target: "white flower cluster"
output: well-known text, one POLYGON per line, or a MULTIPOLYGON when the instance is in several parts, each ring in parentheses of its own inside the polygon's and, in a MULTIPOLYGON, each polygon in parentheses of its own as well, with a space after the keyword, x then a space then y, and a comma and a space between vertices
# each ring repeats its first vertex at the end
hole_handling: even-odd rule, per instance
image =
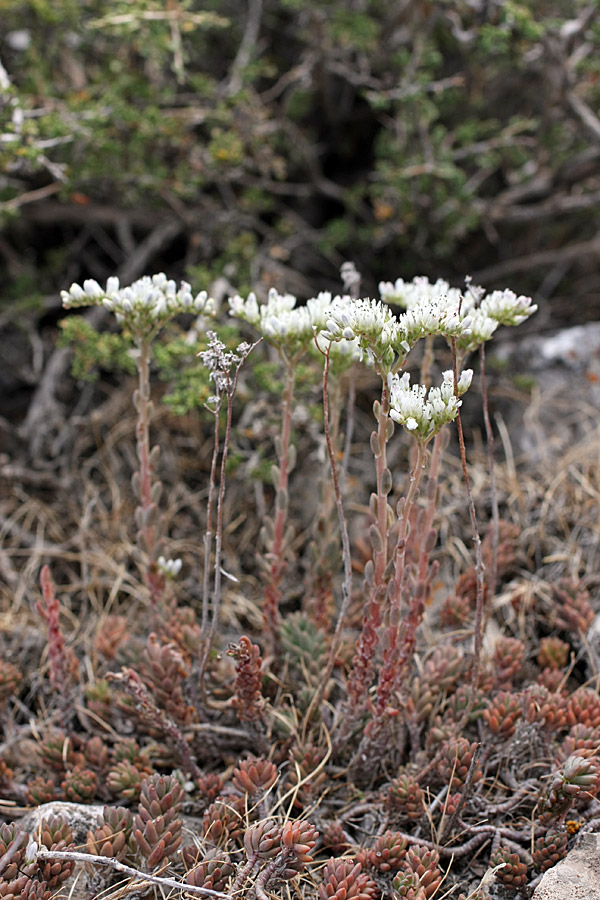
POLYGON ((416 276, 411 283, 399 278, 393 283, 389 282, 380 282, 379 291, 383 300, 394 303, 408 309, 434 302, 438 303, 443 300, 447 302, 448 307, 457 311, 463 298, 460 289, 451 288, 445 280, 439 279, 433 284, 424 276, 416 276))
MULTIPOLYGON (((461 334, 460 329, 448 330, 447 335, 456 337, 459 349, 466 352, 489 340, 499 325, 519 325, 538 309, 527 296, 517 296, 512 290, 494 291, 485 297, 485 288, 469 284, 464 292, 450 286, 446 281, 439 279, 433 284, 426 277, 419 276, 409 283, 400 278, 393 282, 381 282, 378 289, 385 300, 404 306, 408 313, 425 309, 429 306, 446 310, 451 322, 457 316, 463 323, 468 321, 468 327, 461 334)), ((419 312, 418 319, 423 315, 419 312)))
MULTIPOLYGON (((297 300, 295 296, 288 294, 280 294, 274 289, 270 289, 266 303, 259 305, 255 293, 250 293, 246 300, 238 295, 229 299, 230 315, 243 319, 258 328, 267 341, 287 348, 292 351, 309 348, 313 343, 314 335, 323 331, 333 305, 343 298, 334 297, 328 292, 320 292, 316 297, 308 299, 305 306, 296 306, 297 300)), ((348 355, 354 353, 357 347, 348 341, 343 341, 339 352, 348 355)))
POLYGON ((178 290, 175 281, 167 278, 163 272, 150 276, 144 276, 129 286, 121 288, 118 277, 108 278, 105 290, 97 281, 91 279, 84 281, 83 286, 73 283, 68 291, 61 291, 62 304, 67 308, 94 305, 102 305, 114 313, 118 321, 126 324, 137 333, 156 329, 178 314, 187 312, 196 314, 212 312, 213 302, 204 291, 194 297, 189 284, 182 282, 178 290))
MULTIPOLYGON (((456 418, 457 411, 462 402, 454 393, 454 379, 452 370, 443 372, 443 380, 440 387, 431 387, 427 393, 425 386, 417 384, 411 386, 409 374, 397 375, 389 375, 388 382, 390 393, 390 417, 422 441, 427 441, 441 430, 443 426, 456 418)), ((473 372, 469 368, 461 373, 457 386, 458 394, 463 395, 470 385, 473 372)))
POLYGON ((182 567, 182 561, 180 558, 174 559, 167 559, 163 556, 159 556, 157 563, 159 570, 166 578, 173 579, 178 575, 182 567))
POLYGON ((371 299, 360 299, 340 298, 332 307, 324 336, 332 341, 357 338, 369 361, 377 359, 379 365, 384 368, 391 368, 397 355, 402 361, 418 340, 426 335, 463 336, 469 332, 470 318, 458 316, 458 304, 454 303, 452 297, 446 298, 441 295, 435 300, 425 296, 397 318, 384 302, 371 299))

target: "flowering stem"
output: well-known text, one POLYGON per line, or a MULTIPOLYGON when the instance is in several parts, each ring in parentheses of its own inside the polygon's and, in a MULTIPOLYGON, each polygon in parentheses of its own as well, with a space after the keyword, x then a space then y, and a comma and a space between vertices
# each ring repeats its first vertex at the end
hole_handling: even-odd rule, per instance
MULTIPOLYGON (((233 403, 241 369, 248 356, 258 344, 260 340, 251 345, 240 345, 233 377, 230 371, 222 372, 223 378, 223 384, 221 388, 216 380, 217 400, 216 414, 217 418, 216 428, 218 429, 218 415, 220 407, 222 390, 226 393, 227 401, 225 433, 223 443, 219 476, 215 544, 214 573, 212 616, 209 634, 203 629, 203 650, 199 673, 199 684, 203 685, 204 675, 214 640, 218 624, 221 594, 222 566, 223 508, 224 504, 226 481, 226 465, 232 430, 233 403)), ((216 468, 216 458, 213 454, 213 462, 216 468)))
POLYGON ((390 407, 387 380, 382 376, 382 388, 381 401, 374 404, 374 412, 378 424, 377 431, 371 434, 371 447, 376 459, 377 492, 372 498, 371 512, 376 520, 370 531, 374 560, 365 567, 365 581, 364 586, 367 597, 360 636, 357 641, 351 670, 347 684, 348 699, 346 712, 338 736, 337 746, 343 746, 356 720, 364 708, 373 678, 373 659, 379 638, 379 633, 382 623, 382 609, 386 593, 386 580, 385 575, 388 556, 388 509, 387 496, 392 486, 391 474, 387 466, 386 446, 393 430, 389 412, 390 407))
POLYGON ((159 451, 158 445, 150 452, 149 439, 149 427, 152 404, 150 397, 150 376, 151 338, 146 335, 139 335, 136 340, 138 351, 137 361, 138 377, 138 388, 134 395, 134 401, 138 414, 136 429, 136 438, 139 472, 134 476, 133 485, 139 501, 139 505, 136 511, 136 521, 138 525, 138 541, 147 554, 145 581, 150 593, 151 607, 155 615, 163 597, 166 581, 156 564, 160 549, 160 532, 157 502, 160 491, 160 482, 153 483, 153 473, 159 451))
POLYGON ((499 510, 495 474, 494 451, 494 437, 489 415, 487 387, 485 372, 485 346, 483 342, 480 346, 480 369, 481 387, 483 402, 483 412, 487 443, 488 459, 488 466, 490 477, 490 494, 492 514, 492 549, 489 572, 487 579, 487 587, 488 597, 492 600, 495 593, 497 578, 497 566, 499 535, 499 510))
POLYGON ((295 361, 281 353, 285 366, 285 386, 283 396, 283 409, 281 430, 276 449, 278 460, 278 478, 276 488, 276 508, 273 526, 273 540, 266 557, 269 563, 263 610, 263 622, 268 651, 271 655, 275 655, 278 641, 279 623, 279 605, 281 597, 281 584, 285 571, 285 536, 288 502, 288 485, 290 469, 290 443, 292 414, 295 382, 295 361))
POLYGON ((364 734, 375 735, 381 730, 391 694, 397 684, 400 668, 416 638, 416 630, 421 621, 424 604, 422 593, 416 584, 410 603, 408 619, 404 624, 406 630, 402 660, 399 655, 399 641, 402 623, 401 619, 402 603, 407 581, 406 552, 411 514, 416 499, 427 454, 425 441, 417 440, 417 456, 410 473, 409 489, 403 503, 399 525, 398 538, 394 554, 394 576, 389 585, 390 603, 388 626, 386 634, 386 646, 383 652, 383 663, 380 671, 377 689, 377 698, 373 717, 364 734))
POLYGON ((330 430, 330 420, 328 386, 331 344, 324 353, 325 359, 323 374, 323 399, 324 429, 331 471, 336 505, 341 535, 344 572, 344 579, 342 585, 342 601, 333 638, 330 645, 327 662, 318 687, 308 708, 305 718, 305 724, 309 723, 314 711, 321 702, 330 677, 334 667, 341 643, 343 629, 346 619, 352 592, 352 566, 351 551, 347 525, 344 514, 342 498, 335 457, 335 452, 330 430))
POLYGON ((213 450, 211 462, 207 503, 207 523, 204 538, 204 564, 201 632, 203 636, 207 636, 209 609, 210 575, 210 559, 212 540, 212 521, 216 479, 217 463, 220 445, 219 424, 220 396, 218 406, 213 410, 214 418, 214 431, 213 450))
MULTIPOLYGON (((466 460, 466 452, 460 410, 458 408, 456 418, 463 478, 467 495, 475 551, 476 591, 476 617, 474 635, 473 664, 471 672, 471 688, 469 695, 468 703, 463 715, 462 723, 467 722, 471 714, 478 682, 483 635, 485 571, 481 549, 481 541, 478 529, 476 511, 470 484, 466 460)), ((453 336, 450 341, 452 353, 455 393, 458 397, 458 369, 456 340, 453 336)))

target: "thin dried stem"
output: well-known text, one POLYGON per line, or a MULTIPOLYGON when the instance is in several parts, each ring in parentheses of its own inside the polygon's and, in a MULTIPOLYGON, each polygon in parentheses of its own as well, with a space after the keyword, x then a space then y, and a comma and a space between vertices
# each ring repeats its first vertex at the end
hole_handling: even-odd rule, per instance
POLYGON ((55 859, 109 867, 121 873, 126 874, 138 879, 143 883, 151 883, 186 893, 191 893, 223 900, 232 900, 232 894, 216 891, 211 889, 180 882, 174 879, 153 875, 140 871, 122 863, 114 858, 74 851, 38 850, 36 859, 41 860, 48 860, 55 859))

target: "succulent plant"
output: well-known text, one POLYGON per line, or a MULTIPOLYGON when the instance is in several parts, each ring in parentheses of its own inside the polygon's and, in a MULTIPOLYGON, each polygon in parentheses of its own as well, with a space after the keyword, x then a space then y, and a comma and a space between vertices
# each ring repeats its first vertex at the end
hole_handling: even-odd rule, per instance
POLYGON ((91 802, 96 793, 98 785, 98 779, 96 773, 91 769, 80 766, 75 766, 66 773, 62 782, 61 786, 64 796, 67 801, 79 803, 87 803, 91 802))
POLYGON ((557 636, 550 636, 542 638, 539 651, 536 659, 538 666, 542 669, 561 670, 566 666, 571 646, 557 636))
POLYGON ((158 706, 162 709, 179 725, 186 725, 193 719, 194 711, 185 698, 185 683, 190 671, 189 664, 175 646, 160 641, 155 634, 151 634, 145 644, 140 665, 140 673, 158 706))
POLYGON ((84 747, 84 753, 86 765, 92 768, 99 773, 103 773, 108 769, 109 763, 109 752, 105 742, 97 735, 90 738, 86 743, 84 747))
POLYGON ((508 887, 517 888, 523 887, 527 882, 527 865, 521 858, 518 853, 505 846, 500 846, 492 855, 490 859, 490 865, 493 867, 500 866, 494 877, 508 887))
POLYGON ((214 801, 222 792, 224 784, 223 780, 217 773, 208 773, 196 781, 197 790, 199 794, 205 801, 207 805, 214 801))
POLYGON ((263 820, 250 826, 245 830, 244 837, 244 847, 249 860, 256 858, 267 859, 275 857, 279 853, 282 833, 281 828, 278 824, 271 820, 263 820))
POLYGON ((234 797, 225 799, 218 799, 208 807, 203 816, 202 827, 202 838, 209 844, 220 847, 225 845, 229 839, 235 840, 241 836, 245 827, 246 818, 245 797, 234 797))
POLYGON ((377 888, 375 883, 367 873, 363 872, 361 864, 349 858, 330 858, 321 873, 321 883, 318 888, 320 900, 373 900, 376 895, 377 888))
POLYGON ((409 819, 414 820, 418 819, 424 814, 424 798, 423 791, 414 777, 405 771, 400 773, 392 782, 386 792, 386 798, 390 811, 398 815, 405 816, 409 819))
POLYGON ((562 578, 552 587, 552 614, 551 623, 554 627, 565 631, 576 636, 583 634, 587 631, 594 618, 594 612, 590 603, 590 594, 580 581, 568 578, 562 578))
POLYGON ((533 863, 538 870, 543 872, 552 867, 566 856, 567 850, 568 832, 549 828, 545 835, 541 836, 536 839, 534 848, 532 854, 533 863))
POLYGON ((22 674, 18 668, 10 662, 4 659, 0 659, 0 710, 6 704, 7 700, 17 692, 18 687, 22 680, 22 674))
POLYGON ((129 842, 133 826, 133 816, 129 808, 105 806, 103 813, 103 823, 92 832, 88 831, 86 846, 88 852, 94 854, 122 860, 128 855, 129 842))
POLYGON ((250 757, 241 761, 233 772, 232 781, 239 792, 253 797, 269 790, 274 784, 277 778, 277 767, 271 762, 263 758, 250 757))
POLYGON ((200 860, 196 858, 199 854, 198 848, 192 847, 186 847, 183 851, 184 860, 189 867, 184 879, 186 884, 207 888, 216 891, 225 892, 231 879, 235 873, 235 869, 227 853, 215 848, 207 848, 202 851, 200 860))
POLYGON ((142 785, 142 780, 146 777, 147 773, 139 768, 128 760, 124 759, 113 764, 110 769, 107 775, 106 782, 108 789, 117 797, 124 800, 137 800, 140 796, 142 785))
POLYGON ((387 831, 377 838, 372 848, 360 850, 356 855, 356 860, 361 863, 365 870, 373 869, 381 873, 395 872, 401 869, 407 851, 408 843, 400 832, 387 831))
POLYGON ((183 791, 175 776, 151 775, 143 780, 137 814, 134 819, 133 830, 133 837, 142 854, 146 859, 147 868, 151 871, 164 859, 172 858, 181 844, 182 821, 179 817, 183 799, 183 791))
POLYGON ((521 672, 526 650, 525 644, 520 639, 508 637, 500 637, 496 644, 493 655, 493 662, 497 684, 500 689, 510 690, 513 686, 515 681, 521 672))
POLYGON ((424 891, 424 897, 428 898, 434 895, 442 880, 442 874, 438 864, 439 862, 439 853, 433 849, 418 845, 414 845, 408 848, 404 865, 406 870, 415 874, 419 880, 419 889, 424 891))
MULTIPOLYGON (((60 816, 41 819, 38 842, 40 846, 48 850, 55 850, 59 851, 74 849, 73 834, 70 825, 60 816)), ((57 859, 49 859, 36 862, 36 874, 40 882, 44 882, 46 887, 51 890, 57 887, 71 876, 75 866, 75 862, 57 859)))
POLYGON ((594 689, 583 687, 575 691, 569 698, 566 705, 566 717, 569 726, 573 726, 578 724, 588 726, 594 729, 600 728, 600 697, 594 689))
POLYGON ((498 691, 489 702, 489 704, 483 713, 484 720, 492 733, 504 737, 509 737, 514 733, 517 721, 523 716, 523 710, 520 696, 514 692, 506 691, 498 691))
MULTIPOLYGON (((464 785, 474 760, 478 745, 474 742, 469 742, 467 738, 461 736, 444 741, 440 748, 440 758, 437 764, 437 771, 443 782, 449 784, 449 789, 452 793, 464 785)), ((483 774, 476 763, 471 776, 472 783, 477 783, 481 778, 483 774)))

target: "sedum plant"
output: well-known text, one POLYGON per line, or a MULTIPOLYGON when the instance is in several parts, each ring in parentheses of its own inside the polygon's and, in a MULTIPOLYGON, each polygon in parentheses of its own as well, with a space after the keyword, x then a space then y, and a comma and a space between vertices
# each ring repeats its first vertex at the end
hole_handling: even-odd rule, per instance
POLYGON ((133 399, 138 415, 136 430, 136 440, 139 469, 132 478, 132 486, 139 503, 136 513, 139 546, 146 555, 145 581, 150 593, 152 607, 156 611, 162 602, 167 577, 177 574, 179 563, 165 559, 161 552, 163 540, 162 526, 158 505, 163 487, 155 475, 160 449, 158 445, 150 447, 150 423, 152 408, 150 396, 150 368, 152 356, 152 342, 160 330, 169 320, 182 313, 210 313, 213 305, 205 290, 193 296, 189 283, 182 282, 180 288, 162 272, 151 276, 144 276, 129 286, 121 287, 118 277, 109 278, 104 289, 94 278, 84 281, 83 286, 73 283, 69 289, 61 292, 62 305, 68 309, 92 306, 102 306, 113 314, 134 345, 138 380, 138 386, 133 399))
MULTIPOLYGON (((595 685, 566 689, 572 647, 578 647, 592 608, 590 594, 576 581, 556 588, 558 633, 544 637, 532 651, 525 631, 501 635, 490 649, 473 644, 473 573, 458 581, 453 604, 445 605, 448 632, 439 647, 421 653, 419 635, 435 574, 436 518, 444 432, 457 420, 472 378, 467 358, 503 324, 520 324, 536 307, 509 291, 486 294, 469 283, 463 292, 424 279, 381 286, 381 299, 322 293, 301 307, 293 297, 271 292, 265 304, 233 297, 230 311, 256 329, 284 367, 282 422, 277 449, 275 514, 269 522, 261 633, 249 616, 222 658, 217 579, 211 621, 206 600, 215 503, 217 538, 225 526, 225 458, 234 423, 233 397, 250 344, 231 352, 211 330, 202 359, 210 374, 216 423, 202 575, 197 581, 202 621, 163 601, 166 579, 178 576, 182 564, 165 556, 149 444, 151 340, 172 314, 209 309, 209 299, 155 276, 122 291, 111 279, 104 290, 92 282, 64 293, 66 306, 100 303, 114 312, 133 344, 142 375, 137 394, 138 524, 149 561, 143 577, 162 613, 152 630, 137 622, 135 641, 128 641, 126 625, 117 615, 104 622, 94 666, 123 665, 120 673, 104 673, 87 692, 80 723, 66 717, 61 731, 48 726, 38 738, 42 774, 30 779, 27 800, 35 805, 58 798, 85 804, 108 804, 84 842, 86 870, 114 869, 104 879, 89 876, 89 891, 107 887, 122 874, 200 896, 285 896, 291 880, 308 897, 435 898, 451 867, 485 855, 504 890, 518 891, 561 858, 577 829, 597 816, 599 701, 595 685), (337 512, 344 570, 331 572, 338 606, 336 627, 320 629, 304 612, 284 613, 289 494, 294 458, 292 424, 296 368, 306 356, 323 365, 323 425, 337 512), (369 505, 368 544, 351 543, 346 518, 347 495, 330 408, 342 395, 329 389, 329 374, 339 361, 370 367, 378 389, 370 445, 376 486, 369 505), (392 440, 409 444, 407 471, 393 469, 392 440), (418 376, 408 372, 410 355, 419 343, 424 350, 418 376), (439 342, 448 344, 453 367, 437 364, 439 342), (181 818, 189 810, 199 823, 192 837, 181 818), (352 569, 363 571, 362 591, 352 588, 352 569), (221 404, 226 412, 225 441, 217 424, 221 404), (517 782, 514 767, 535 773, 517 782), (85 727, 85 715, 103 728, 85 727)), ((39 872, 68 874, 78 855, 58 826, 36 851, 39 872)), ((45 897, 51 889, 51 877, 17 885, 0 871, 0 892, 45 897)), ((5 862, 21 857, 25 839, 16 829, 2 831, 5 862)), ((517 534, 503 529, 503 572, 515 566, 517 534)), ((57 673, 65 665, 66 641, 55 635, 51 661, 57 673)), ((15 773, 3 762, 3 790, 18 792, 15 773)), ((44 609, 56 606, 44 570, 44 609)), ((215 567, 221 568, 220 544, 214 545, 215 567)))

